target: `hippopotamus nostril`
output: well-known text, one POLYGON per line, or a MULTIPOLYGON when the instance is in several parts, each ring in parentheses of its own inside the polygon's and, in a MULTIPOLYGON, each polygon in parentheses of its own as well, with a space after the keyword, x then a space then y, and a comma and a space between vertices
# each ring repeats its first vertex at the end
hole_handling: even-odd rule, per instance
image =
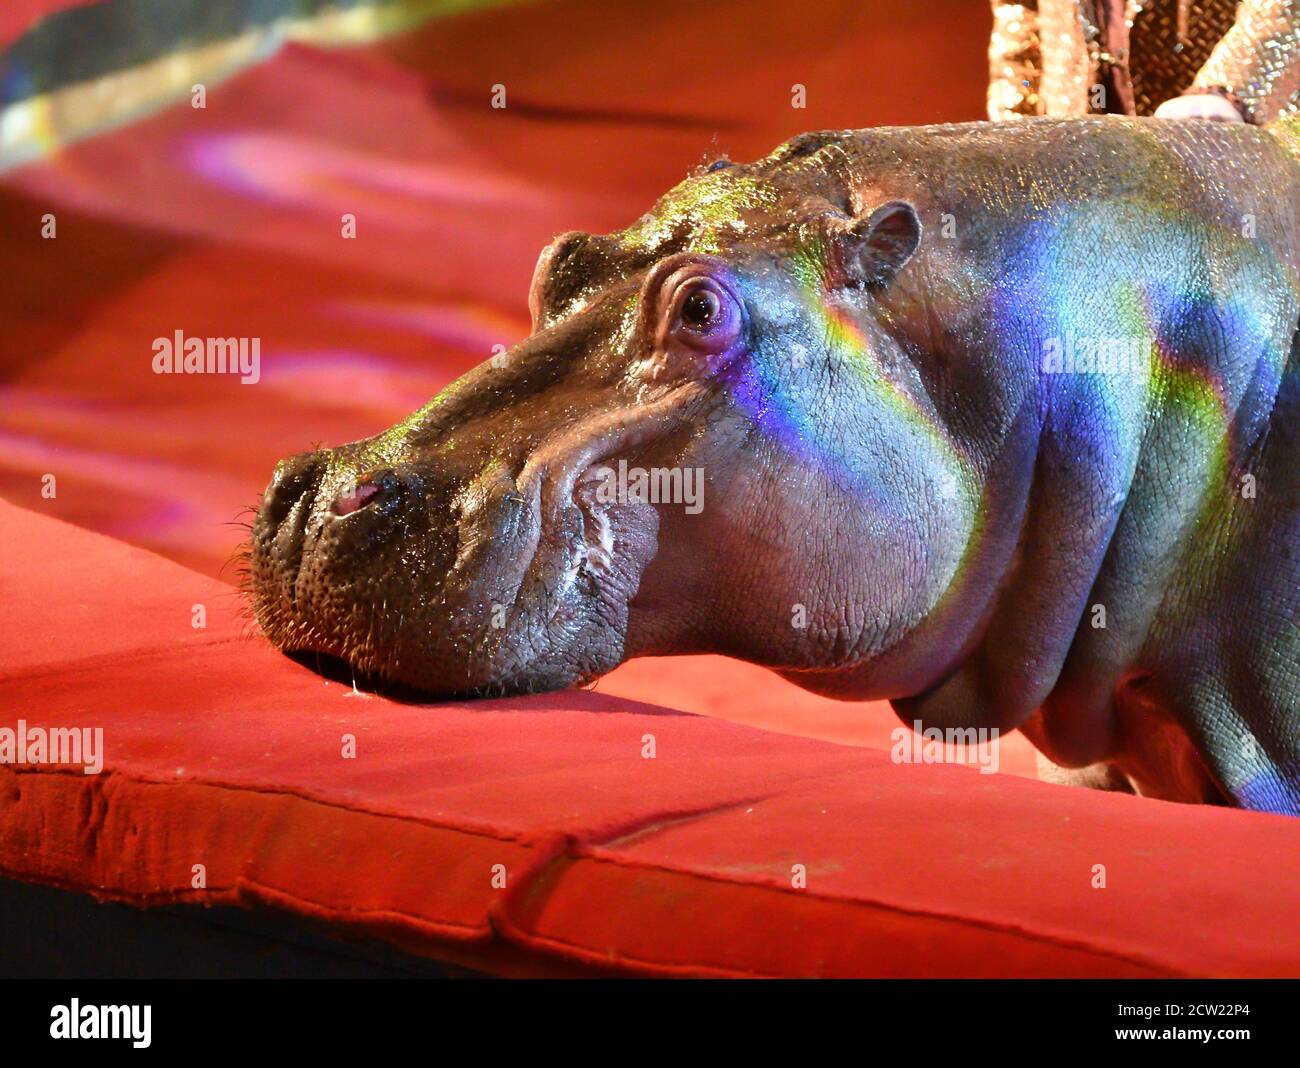
POLYGON ((279 464, 270 483, 264 492, 261 509, 262 517, 273 529, 283 522, 297 503, 305 496, 316 491, 325 467, 321 452, 306 452, 290 458, 279 464))
POLYGON ((382 487, 374 482, 366 482, 347 489, 336 498, 331 507, 331 512, 337 516, 346 516, 364 508, 381 495, 382 487))

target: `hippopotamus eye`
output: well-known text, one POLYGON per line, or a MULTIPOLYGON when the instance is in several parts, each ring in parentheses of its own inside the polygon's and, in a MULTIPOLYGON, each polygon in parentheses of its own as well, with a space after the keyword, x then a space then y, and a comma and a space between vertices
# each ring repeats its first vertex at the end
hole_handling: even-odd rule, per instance
POLYGON ((697 330, 706 330, 715 323, 721 311, 721 302, 716 294, 702 285, 691 290, 684 299, 682 307, 682 320, 691 328, 697 330))
POLYGON ((731 347, 739 335, 742 322, 742 314, 737 300, 726 287, 713 278, 697 275, 681 280, 674 290, 668 320, 670 337, 697 350, 712 353, 719 353, 731 347))

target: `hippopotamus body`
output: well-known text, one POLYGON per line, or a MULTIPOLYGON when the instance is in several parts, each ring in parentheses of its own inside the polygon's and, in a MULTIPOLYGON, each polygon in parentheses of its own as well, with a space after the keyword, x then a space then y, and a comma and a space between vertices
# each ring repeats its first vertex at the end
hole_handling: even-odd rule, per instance
POLYGON ((805 688, 846 699, 890 699, 904 720, 942 728, 1022 728, 1055 765, 1102 772, 1109 785, 1160 797, 1300 813, 1300 174, 1293 128, 1105 118, 810 133, 747 166, 720 159, 674 189, 633 226, 611 236, 565 233, 541 254, 529 296, 533 333, 505 356, 480 365, 403 422, 374 438, 282 461, 255 520, 251 570, 257 618, 275 644, 337 656, 367 674, 436 694, 510 693, 581 685, 631 656, 713 651, 766 665, 805 688))

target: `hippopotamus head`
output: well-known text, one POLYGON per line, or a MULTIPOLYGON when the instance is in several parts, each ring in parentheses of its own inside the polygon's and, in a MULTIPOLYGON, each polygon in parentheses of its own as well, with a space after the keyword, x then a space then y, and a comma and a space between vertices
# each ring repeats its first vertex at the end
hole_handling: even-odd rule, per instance
POLYGON ((263 496, 253 531, 251 574, 256 617, 274 644, 339 657, 359 672, 436 694, 537 691, 582 684, 634 655, 710 651, 739 656, 799 675, 874 664, 869 691, 885 695, 917 689, 916 656, 890 655, 910 636, 941 640, 921 624, 949 588, 975 523, 976 497, 966 462, 937 428, 916 348, 917 254, 923 242, 921 212, 907 197, 852 175, 838 135, 809 134, 753 165, 714 162, 665 195, 649 214, 613 236, 565 233, 540 253, 529 295, 533 332, 517 346, 472 370, 406 419, 376 437, 283 460, 263 496))

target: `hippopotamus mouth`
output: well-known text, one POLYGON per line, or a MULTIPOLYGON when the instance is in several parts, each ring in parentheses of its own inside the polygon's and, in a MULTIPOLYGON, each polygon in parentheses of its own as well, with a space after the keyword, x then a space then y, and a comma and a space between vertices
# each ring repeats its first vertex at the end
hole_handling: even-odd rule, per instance
POLYGON ((290 654, 315 654, 345 662, 355 679, 380 688, 397 685, 433 695, 504 694, 581 684, 609 670, 624 658, 628 607, 655 547, 658 519, 652 502, 601 494, 605 477, 618 460, 632 461, 670 438, 701 399, 699 387, 686 383, 635 409, 612 406, 551 432, 528 455, 486 457, 478 470, 458 474, 416 457, 378 466, 365 462, 366 444, 296 457, 281 463, 264 495, 253 529, 252 572, 255 610, 263 631, 290 654))

